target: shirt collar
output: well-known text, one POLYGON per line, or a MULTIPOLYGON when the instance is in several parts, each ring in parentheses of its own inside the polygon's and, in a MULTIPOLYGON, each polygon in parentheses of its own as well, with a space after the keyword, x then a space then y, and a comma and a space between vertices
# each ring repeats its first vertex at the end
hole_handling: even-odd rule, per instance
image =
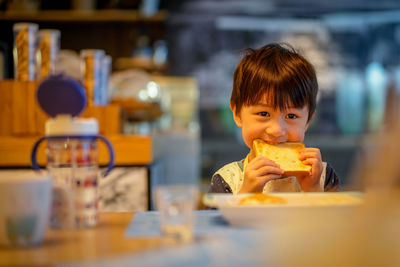
POLYGON ((244 171, 249 161, 249 153, 244 160, 243 163, 243 171, 244 171))

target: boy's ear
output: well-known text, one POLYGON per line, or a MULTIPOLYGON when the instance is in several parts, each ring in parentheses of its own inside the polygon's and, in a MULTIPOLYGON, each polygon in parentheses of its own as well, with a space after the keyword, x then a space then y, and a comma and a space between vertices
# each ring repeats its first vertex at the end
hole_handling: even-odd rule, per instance
POLYGON ((233 114, 233 118, 235 122, 238 127, 242 127, 241 117, 239 113, 239 115, 236 114, 236 107, 232 105, 232 102, 230 105, 230 108, 233 114))

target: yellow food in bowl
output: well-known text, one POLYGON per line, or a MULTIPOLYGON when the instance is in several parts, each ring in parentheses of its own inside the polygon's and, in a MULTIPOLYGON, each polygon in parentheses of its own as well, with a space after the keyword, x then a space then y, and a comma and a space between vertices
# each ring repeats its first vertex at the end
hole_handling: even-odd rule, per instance
POLYGON ((287 202, 284 198, 273 196, 268 195, 260 193, 257 193, 250 196, 245 197, 241 199, 239 204, 242 205, 248 205, 277 204, 286 204, 287 202))

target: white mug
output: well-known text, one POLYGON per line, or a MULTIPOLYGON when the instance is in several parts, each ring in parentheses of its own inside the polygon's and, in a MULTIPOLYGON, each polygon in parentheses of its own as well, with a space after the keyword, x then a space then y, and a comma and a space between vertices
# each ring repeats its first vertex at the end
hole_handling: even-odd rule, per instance
POLYGON ((45 232, 48 225, 52 201, 52 180, 49 176, 29 173, 19 174, 12 171, 0 172, 0 245, 11 246, 25 246, 36 245, 42 243, 44 238, 45 232))

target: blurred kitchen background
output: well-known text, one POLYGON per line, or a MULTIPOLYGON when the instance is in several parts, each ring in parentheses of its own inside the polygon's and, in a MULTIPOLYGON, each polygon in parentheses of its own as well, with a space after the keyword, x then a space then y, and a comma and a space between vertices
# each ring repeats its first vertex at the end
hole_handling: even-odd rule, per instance
POLYGON ((13 59, 13 24, 19 22, 36 22, 40 28, 58 29, 61 33, 61 48, 59 56, 59 70, 78 78, 79 51, 86 48, 102 49, 112 57, 112 74, 110 80, 110 101, 134 96, 138 102, 156 102, 140 112, 131 111, 127 105, 123 113, 121 133, 153 136, 154 163, 150 170, 152 175, 171 183, 188 181, 202 184, 202 190, 206 191, 212 174, 224 164, 244 158, 248 150, 241 140, 241 133, 234 124, 229 106, 233 71, 240 60, 245 48, 257 48, 269 42, 288 42, 313 63, 316 69, 320 87, 317 112, 307 133, 305 143, 309 146, 320 147, 323 159, 331 164, 342 179, 344 188, 351 186, 351 171, 362 144, 362 136, 385 129, 384 115, 388 108, 387 103, 400 97, 400 1, 395 0, 216 0, 81 0, 0 0, 0 79, 14 78, 13 59), (160 93, 151 99, 140 94, 141 88, 153 80, 160 93))

